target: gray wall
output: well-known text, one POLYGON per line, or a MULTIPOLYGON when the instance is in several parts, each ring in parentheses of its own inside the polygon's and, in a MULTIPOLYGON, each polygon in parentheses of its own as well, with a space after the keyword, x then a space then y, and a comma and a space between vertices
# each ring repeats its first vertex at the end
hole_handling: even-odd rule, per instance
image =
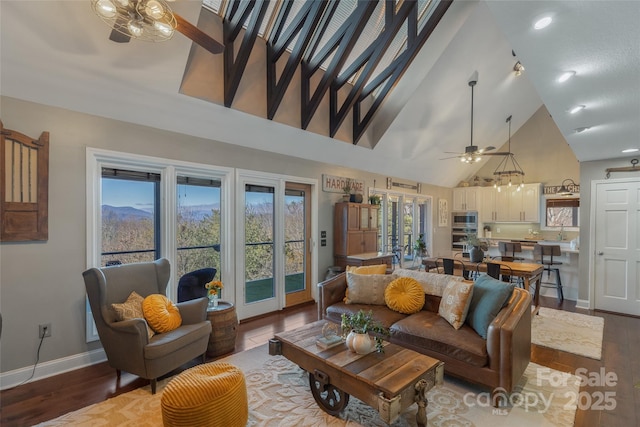
MULTIPOLYGON (((6 97, 0 99, 1 117, 5 127, 36 138, 43 131, 50 131, 49 224, 49 241, 41 243, 0 243, 0 308, 3 318, 2 339, 0 343, 0 372, 4 373, 33 365, 38 344, 38 324, 52 323, 52 337, 45 340, 40 353, 40 364, 100 348, 99 342, 85 343, 85 291, 81 273, 86 268, 86 218, 85 157, 86 147, 98 148, 185 161, 305 177, 321 180, 322 174, 348 176, 365 181, 367 189, 376 180, 378 186, 382 186, 387 177, 357 170, 358 159, 354 159, 354 170, 330 165, 178 134, 118 121, 111 120, 6 97)), ((319 230, 327 230, 329 239, 325 248, 319 248, 318 270, 321 278, 332 261, 333 204, 341 198, 340 194, 319 192, 319 230)), ((451 204, 451 189, 422 184, 422 195, 433 195, 433 207, 437 206, 438 198, 447 198, 451 204)), ((435 228, 434 253, 450 248, 450 228, 435 228)), ((269 148, 269 136, 265 134, 264 147, 269 148)))

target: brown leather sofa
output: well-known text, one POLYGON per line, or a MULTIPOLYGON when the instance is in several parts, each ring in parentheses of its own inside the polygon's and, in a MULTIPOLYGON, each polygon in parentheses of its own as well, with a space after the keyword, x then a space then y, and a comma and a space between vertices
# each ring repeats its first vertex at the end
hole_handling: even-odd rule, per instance
MULTIPOLYGON (((466 323, 457 331, 447 321, 437 314, 441 298, 436 295, 425 294, 425 304, 422 310, 416 314, 407 315, 396 312, 383 305, 347 304, 343 302, 347 285, 346 272, 318 284, 319 290, 318 312, 319 318, 341 323, 341 313, 354 313, 362 309, 366 311, 372 310, 375 318, 391 330, 389 341, 445 362, 445 372, 468 381, 490 387, 495 397, 494 404, 498 404, 500 399, 511 393, 521 377, 530 361, 531 337, 531 295, 522 288, 515 288, 506 305, 502 308, 489 327, 486 341, 466 323)), ((421 273, 427 275, 435 273, 421 273)))

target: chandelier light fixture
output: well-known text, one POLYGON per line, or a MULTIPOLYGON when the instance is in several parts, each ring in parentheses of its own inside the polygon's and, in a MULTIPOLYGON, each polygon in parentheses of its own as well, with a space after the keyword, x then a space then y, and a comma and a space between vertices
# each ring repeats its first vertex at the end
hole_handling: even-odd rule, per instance
POLYGON ((125 36, 147 41, 157 42, 171 39, 177 26, 176 18, 167 3, 163 0, 91 0, 91 4, 95 13, 114 30, 125 36))
POLYGON ((525 173, 515 158, 514 154, 511 151, 510 142, 511 144, 511 122, 512 116, 509 116, 506 120, 509 129, 508 152, 499 163, 493 174, 494 176, 494 187, 499 193, 504 185, 505 186, 512 187, 513 185, 517 185, 517 191, 520 191, 524 186, 524 177, 525 173))

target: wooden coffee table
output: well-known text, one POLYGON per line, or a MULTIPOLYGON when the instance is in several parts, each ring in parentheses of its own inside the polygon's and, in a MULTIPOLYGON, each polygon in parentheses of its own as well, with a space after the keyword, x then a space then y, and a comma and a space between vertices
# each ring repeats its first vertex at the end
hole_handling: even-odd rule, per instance
POLYGON ((269 344, 269 354, 274 355, 282 355, 308 372, 311 391, 318 405, 328 413, 335 416, 347 406, 350 394, 377 410, 384 421, 390 425, 403 411, 414 403, 419 404, 416 418, 418 426, 423 427, 427 425, 426 409, 427 404, 426 393, 436 385, 443 383, 444 363, 440 361, 394 344, 386 343, 384 353, 373 352, 366 355, 359 355, 349 350, 344 343, 325 350, 316 345, 316 341, 322 334, 322 328, 328 322, 323 320, 292 330, 276 334, 269 344))

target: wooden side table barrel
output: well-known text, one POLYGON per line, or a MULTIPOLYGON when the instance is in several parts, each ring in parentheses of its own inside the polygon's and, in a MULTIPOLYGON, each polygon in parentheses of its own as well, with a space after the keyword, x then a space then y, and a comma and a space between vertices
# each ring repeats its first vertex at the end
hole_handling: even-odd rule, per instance
POLYGON ((234 351, 237 334, 238 322, 235 306, 232 303, 224 301, 219 301, 218 307, 211 309, 207 309, 207 317, 212 326, 212 330, 207 349, 207 356, 212 357, 220 356, 234 351))

